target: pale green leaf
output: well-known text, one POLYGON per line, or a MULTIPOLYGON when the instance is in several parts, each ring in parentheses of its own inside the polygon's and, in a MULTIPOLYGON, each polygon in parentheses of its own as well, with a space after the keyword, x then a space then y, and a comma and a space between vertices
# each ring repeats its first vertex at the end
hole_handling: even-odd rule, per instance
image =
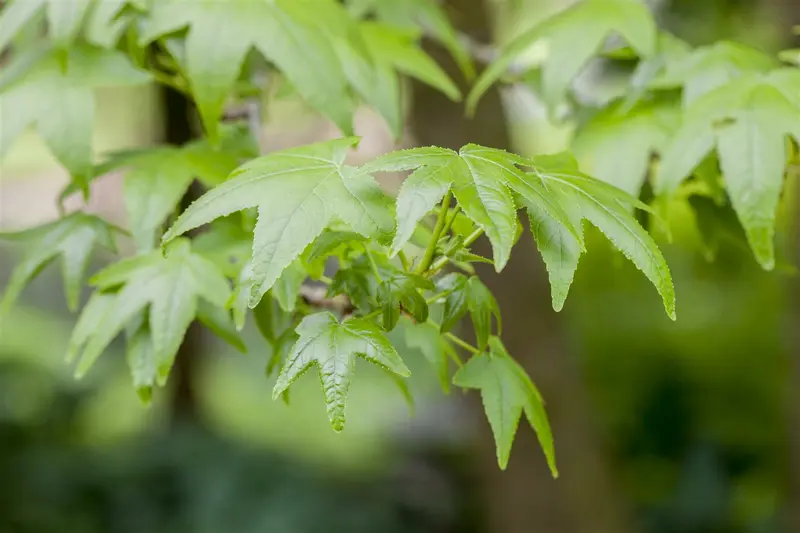
POLYGON ((0 108, 6 111, 0 124, 0 158, 14 141, 28 126, 35 126, 57 158, 71 173, 76 181, 84 187, 92 173, 92 133, 95 104, 93 88, 102 86, 125 85, 144 83, 149 79, 148 75, 135 69, 121 53, 81 45, 70 48, 68 59, 69 69, 64 73, 53 51, 31 66, 28 71, 0 89, 0 108))
MULTIPOLYGON (((115 246, 112 227, 97 217, 80 213, 74 213, 32 232, 25 232, 19 240, 31 240, 31 246, 12 272, 10 279, 0 303, 0 318, 9 312, 24 288, 44 267, 57 257, 61 255, 65 292, 69 309, 75 311, 78 306, 82 281, 93 248, 98 244, 113 251, 115 246)), ((15 239, 14 235, 0 234, 0 239, 15 239)))
MULTIPOLYGON (((579 171, 576 163, 561 155, 536 157, 531 161, 537 172, 528 175, 533 179, 539 179, 550 189, 558 190, 552 195, 565 205, 574 204, 570 209, 572 218, 577 219, 578 208, 582 218, 587 220, 599 229, 612 243, 619 250, 641 270, 657 289, 662 299, 667 313, 671 318, 675 319, 675 294, 669 267, 653 239, 640 225, 630 211, 631 207, 647 208, 646 206, 630 195, 604 182, 587 176, 579 171)), ((558 251, 559 255, 567 253, 572 263, 567 263, 566 268, 557 276, 558 284, 554 291, 554 305, 557 309, 562 305, 574 267, 574 242, 561 239, 558 245, 571 247, 566 251, 558 251)), ((535 208, 532 215, 538 220, 540 215, 535 208)))
POLYGON ((556 466, 553 439, 541 396, 533 383, 522 368, 508 355, 499 338, 491 337, 488 352, 473 357, 454 375, 453 382, 456 386, 480 390, 487 418, 490 424, 496 442, 498 463, 502 470, 507 467, 513 441, 523 411, 536 433, 553 476, 558 477, 558 471, 556 466))
POLYGON ((795 73, 796 69, 780 69, 765 75, 743 75, 735 81, 709 92, 686 109, 683 124, 663 154, 655 191, 663 196, 673 193, 680 183, 716 148, 725 186, 757 259, 764 269, 772 269, 775 263, 773 238, 776 212, 787 164, 785 137, 800 138, 800 75, 795 73))
POLYGON ((87 340, 75 373, 79 377, 85 374, 111 341, 141 313, 147 310, 149 317, 148 326, 152 342, 152 349, 158 376, 157 383, 163 386, 185 333, 198 311, 198 300, 202 299, 221 309, 230 298, 230 290, 227 281, 219 270, 208 260, 192 252, 189 241, 182 239, 171 244, 164 252, 158 250, 131 258, 112 265, 92 278, 91 283, 101 291, 108 290, 121 285, 114 302, 95 325, 95 331, 87 340))
POLYGON ((583 126, 572 143, 572 149, 584 172, 613 185, 637 197, 649 171, 652 155, 660 152, 670 141, 671 136, 680 124, 680 110, 676 103, 668 99, 661 99, 650 102, 642 102, 626 113, 622 109, 624 103, 611 106, 602 110, 583 126))
POLYGON ((234 172, 230 180, 208 192, 186 210, 164 237, 164 242, 215 219, 247 208, 258 207, 259 215, 253 243, 251 288, 249 304, 252 308, 271 287, 286 267, 334 220, 341 220, 354 231, 366 237, 383 237, 393 230, 392 215, 388 199, 371 177, 344 165, 343 161, 348 148, 355 144, 355 139, 347 138, 276 152, 252 161, 234 172))
POLYGON ((280 2, 261 0, 200 1, 166 0, 157 3, 150 15, 142 36, 142 42, 147 43, 188 26, 184 57, 186 73, 209 135, 214 141, 225 102, 240 74, 244 58, 252 48, 257 49, 266 59, 275 64, 301 96, 311 105, 329 117, 347 134, 352 133, 352 115, 354 104, 347 90, 347 81, 330 40, 321 32, 286 11, 280 2))
POLYGON ((289 355, 273 390, 273 399, 277 399, 299 377, 313 366, 317 365, 329 419, 335 431, 340 431, 344 428, 346 400, 357 356, 404 377, 409 376, 409 371, 382 331, 371 322, 360 319, 351 319, 340 323, 331 313, 323 312, 305 317, 296 330, 300 337, 292 351, 289 355))
POLYGON ((647 7, 637 0, 583 0, 540 23, 511 41, 478 79, 467 99, 467 110, 473 112, 479 100, 492 84, 499 80, 516 60, 535 45, 540 46, 544 57, 541 64, 542 92, 545 101, 551 108, 562 102, 572 82, 593 55, 598 53, 606 39, 612 34, 620 34, 641 57, 650 57, 656 53, 657 27, 647 7))

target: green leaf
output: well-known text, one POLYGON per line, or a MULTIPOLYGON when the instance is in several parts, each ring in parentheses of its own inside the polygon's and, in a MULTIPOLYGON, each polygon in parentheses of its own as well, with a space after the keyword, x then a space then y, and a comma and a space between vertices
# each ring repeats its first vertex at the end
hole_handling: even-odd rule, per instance
POLYGON ((349 244, 362 243, 367 240, 364 236, 357 233, 346 231, 342 231, 326 230, 316 239, 312 245, 307 257, 307 261, 314 261, 325 258, 331 255, 335 255, 349 244))
POLYGON ((399 318, 401 309, 407 311, 417 322, 422 323, 426 322, 428 317, 428 306, 424 297, 419 291, 424 290, 434 291, 435 287, 431 281, 417 274, 402 272, 393 275, 382 283, 378 290, 378 301, 383 309, 383 328, 387 331, 391 331, 396 325, 399 318))
POLYGON ((113 307, 116 303, 117 295, 98 292, 96 292, 91 295, 84 308, 74 328, 67 348, 66 361, 72 363, 79 354, 89 339, 94 335, 97 326, 113 307))
POLYGON ((513 441, 520 418, 524 412, 528 421, 536 433, 553 476, 558 477, 552 433, 540 393, 522 368, 508 354, 499 338, 491 337, 489 345, 489 352, 477 355, 469 360, 454 376, 453 382, 456 386, 480 390, 486 414, 494 435, 497 451, 498 464, 502 470, 507 467, 513 441))
POLYGON ((536 45, 540 46, 544 55, 541 66, 542 96, 551 109, 563 101, 572 82, 593 55, 597 54, 611 33, 620 34, 639 55, 646 58, 656 53, 657 27, 647 7, 637 0, 585 0, 545 20, 511 41, 502 52, 479 77, 467 99, 467 110, 473 114, 479 100, 492 84, 499 80, 519 57, 536 45))
POLYGON ((533 205, 546 210, 569 227, 569 221, 561 206, 551 201, 543 187, 527 179, 516 164, 530 164, 527 160, 506 152, 472 144, 464 146, 459 152, 441 148, 419 148, 394 152, 378 158, 359 169, 363 173, 419 169, 410 175, 399 192, 397 203, 397 233, 392 246, 392 254, 398 253, 413 233, 413 229, 424 216, 435 207, 447 190, 451 189, 463 212, 486 233, 493 247, 495 269, 500 272, 507 262, 514 244, 518 224, 511 190, 523 196, 533 205))
POLYGON ((213 264, 201 256, 192 252, 189 241, 182 239, 169 246, 164 254, 159 250, 120 261, 108 267, 94 276, 89 282, 103 292, 120 287, 114 304, 97 324, 94 333, 87 341, 76 371, 78 377, 83 376, 114 338, 141 312, 149 310, 149 325, 158 372, 158 384, 163 385, 166 381, 177 351, 187 329, 197 313, 199 298, 222 309, 230 298, 230 290, 227 280, 213 264))
POLYGON ((128 335, 126 346, 126 360, 134 387, 142 403, 146 405, 150 404, 152 400, 152 389, 157 384, 159 372, 157 359, 156 359, 150 332, 147 324, 143 324, 132 334, 128 335))
POLYGON ((327 296, 332 297, 342 294, 347 295, 351 303, 359 310, 368 313, 377 301, 378 283, 373 274, 370 266, 366 258, 361 257, 347 268, 338 270, 335 275, 328 289, 327 296))
POLYGON ((454 101, 460 100, 461 96, 459 89, 447 75, 417 44, 418 32, 400 31, 385 24, 365 22, 362 26, 363 35, 367 45, 375 57, 377 62, 391 65, 398 71, 415 78, 439 90, 454 101))
POLYGON ((778 66, 774 58, 758 50, 739 43, 727 41, 720 41, 713 44, 682 53, 673 54, 667 61, 663 73, 653 79, 649 86, 656 89, 683 88, 683 102, 686 107, 702 96, 747 74, 767 72, 778 66))
POLYGON ((203 299, 198 300, 197 317, 198 321, 220 338, 235 348, 242 353, 246 353, 247 349, 241 337, 238 333, 236 329, 229 310, 223 308, 212 304, 203 299))
POLYGON ((450 386, 450 379, 448 359, 453 353, 453 349, 444 339, 435 326, 430 323, 422 323, 414 324, 409 321, 405 326, 405 341, 408 348, 419 350, 433 367, 438 380, 444 392, 449 394, 450 386))
POLYGON ((800 141, 800 75, 796 69, 780 69, 769 74, 744 76, 703 96, 686 109, 683 124, 663 154, 656 185, 657 194, 672 195, 678 186, 702 161, 715 148, 718 156, 728 194, 746 232, 748 240, 756 258, 764 269, 772 269, 775 264, 773 239, 776 213, 787 164, 786 137, 791 136, 800 141))
POLYGON ((613 185, 633 195, 638 196, 649 170, 653 153, 659 153, 669 143, 671 136, 678 128, 680 121, 680 109, 674 99, 662 99, 641 103, 628 112, 624 112, 625 103, 618 103, 603 109, 582 127, 572 144, 572 149, 583 171, 590 175, 613 185))
POLYGON ((81 186, 85 186, 92 174, 92 131, 95 107, 94 87, 141 84, 149 80, 149 76, 131 66, 123 54, 84 45, 70 47, 68 59, 69 69, 64 73, 54 52, 47 53, 40 61, 32 64, 26 73, 0 88, 0 108, 6 111, 0 124, 0 158, 9 149, 13 141, 29 127, 34 125, 60 163, 66 167, 81 186))
POLYGON ((183 213, 163 238, 165 243, 186 232, 218 218, 247 208, 258 207, 259 216, 254 235, 249 306, 253 308, 281 274, 325 228, 336 219, 344 222, 354 231, 366 237, 382 238, 393 230, 390 202, 371 177, 343 164, 347 149, 356 144, 356 139, 346 138, 273 153, 251 161, 234 172, 231 179, 206 193, 183 213))
MULTIPOLYGON (((675 320, 675 294, 669 267, 653 239, 641 226, 630 211, 631 207, 648 208, 635 198, 610 185, 581 173, 574 159, 565 153, 552 156, 540 156, 531 160, 536 173, 528 174, 529 178, 540 180, 552 194, 554 200, 558 201, 568 209, 573 220, 586 219, 599 229, 612 243, 620 251, 639 268, 654 285, 662 298, 667 314, 675 320)), ((538 230, 537 243, 544 243, 543 254, 553 285, 554 309, 559 310, 562 306, 576 266, 579 253, 582 249, 580 242, 556 231, 555 223, 540 211, 529 207, 535 234, 538 230), (536 229, 536 224, 543 224, 542 228, 536 229)))
POLYGON ((440 331, 444 333, 449 331, 461 320, 468 310, 469 293, 468 286, 468 278, 462 274, 456 273, 449 273, 437 282, 437 288, 441 291, 447 291, 448 295, 446 296, 442 314, 440 331))
POLYGON ((44 267, 57 257, 61 256, 62 273, 67 303, 70 310, 75 311, 78 307, 84 274, 93 249, 98 244, 111 251, 115 251, 114 229, 98 217, 77 212, 38 228, 17 234, 0 234, 0 239, 31 240, 31 247, 13 270, 0 305, 0 318, 4 317, 11 309, 26 285, 32 281, 44 267))
POLYGON ((487 345, 492 329, 492 318, 493 316, 497 324, 497 331, 499 336, 502 332, 502 322, 499 307, 496 300, 490 290, 482 283, 478 277, 472 276, 468 281, 467 289, 468 293, 467 304, 475 331, 478 349, 484 349, 487 345))
POLYGON ((277 280, 272 288, 272 293, 282 310, 288 313, 294 312, 300 292, 301 286, 307 277, 307 273, 301 261, 296 259, 285 269, 277 280))
POLYGON ((66 51, 75 41, 84 23, 88 18, 108 24, 128 0, 11 0, 0 12, 0 53, 2 53, 16 35, 43 10, 48 28, 48 36, 57 49, 66 51))
MULTIPOLYGON (((282 72, 304 100, 333 120, 345 134, 351 134, 354 103, 348 92, 348 84, 330 40, 321 32, 289 13, 282 2, 259 0, 199 1, 165 0, 157 2, 151 13, 140 40, 144 44, 187 27, 183 65, 205 126, 212 140, 216 139, 218 125, 227 98, 240 74, 245 57, 253 47, 282 72)), ((308 3, 308 9, 313 9, 313 3, 308 3)))
MULTIPOLYGON (((537 210, 528 210, 531 231, 544 261, 549 277, 554 311, 561 311, 565 302, 577 268, 582 249, 581 243, 559 223, 547 214, 537 210)), ((571 201, 569 197, 558 187, 550 187, 554 197, 559 198, 569 214, 574 226, 578 228, 582 226, 582 215, 579 204, 571 201)))
POLYGON ((344 428, 346 399, 355 365, 355 357, 359 356, 370 362, 404 377, 410 376, 410 372, 382 331, 371 322, 360 319, 351 319, 340 323, 331 313, 323 312, 305 317, 296 330, 300 337, 288 358, 279 376, 273 391, 273 399, 277 399, 295 380, 313 365, 317 365, 325 399, 328 416, 335 431, 340 431, 344 428))
POLYGON ((458 34, 441 5, 436 2, 428 0, 369 0, 367 5, 362 7, 362 16, 368 12, 373 12, 378 20, 399 27, 424 31, 444 46, 453 57, 464 75, 469 81, 475 76, 475 70, 471 55, 459 38, 458 34))

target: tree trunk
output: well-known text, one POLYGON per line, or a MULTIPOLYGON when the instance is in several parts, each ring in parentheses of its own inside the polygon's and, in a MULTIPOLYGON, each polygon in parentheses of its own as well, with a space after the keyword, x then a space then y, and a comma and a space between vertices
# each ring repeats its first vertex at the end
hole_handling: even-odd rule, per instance
MULTIPOLYGON (((552 309, 546 274, 528 232, 521 239, 508 265, 500 276, 486 268, 481 274, 498 299, 504 318, 504 341, 511 354, 529 371, 547 401, 554 432, 561 476, 559 480, 552 479, 532 430, 521 422, 507 472, 501 472, 496 463, 492 436, 478 396, 472 395, 472 415, 482 429, 477 466, 487 530, 493 533, 622 533, 629 530, 623 498, 612 481, 600 440, 592 423, 593 415, 577 362, 569 353, 561 323, 552 309)), ((462 105, 450 102, 436 91, 421 85, 415 85, 412 127, 418 144, 457 148, 470 142, 508 149, 511 144, 500 94, 495 90, 484 96, 474 119, 465 119, 462 105)), ((480 42, 491 42, 489 17, 481 0, 452 0, 448 3, 458 27, 480 42)), ((446 56, 432 49, 441 64, 450 64, 446 56)), ((451 68, 451 73, 456 79, 459 75, 451 68)))

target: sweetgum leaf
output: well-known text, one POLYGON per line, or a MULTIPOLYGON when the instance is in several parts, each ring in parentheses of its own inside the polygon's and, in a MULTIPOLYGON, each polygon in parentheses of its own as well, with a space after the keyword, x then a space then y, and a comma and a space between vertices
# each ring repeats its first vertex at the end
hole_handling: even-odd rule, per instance
MULTIPOLYGON (((182 239, 169 246, 164 254, 159 250, 127 259, 111 265, 91 278, 90 283, 103 292, 119 289, 114 301, 95 325, 95 329, 89 337, 78 339, 72 348, 83 350, 75 373, 79 377, 85 374, 111 341, 142 312, 148 311, 150 336, 153 344, 153 356, 156 361, 159 385, 164 385, 184 335, 198 311, 198 301, 202 299, 219 308, 224 308, 230 297, 230 289, 227 281, 220 271, 210 261, 192 252, 189 240, 182 239)), ((93 311, 87 308, 86 313, 93 311)))
POLYGON ((4 110, 3 119, 0 123, 0 158, 6 152, 16 138, 27 128, 34 125, 60 163, 70 172, 77 183, 84 188, 92 173, 92 131, 95 106, 94 89, 101 86, 132 85, 143 83, 149 80, 149 75, 134 68, 122 53, 84 45, 70 47, 67 59, 68 69, 64 72, 55 52, 47 52, 40 60, 27 65, 26 71, 0 87, 0 109, 4 110))
MULTIPOLYGON (((231 0, 224 2, 212 0, 193 1, 177 0, 163 0, 154 4, 141 38, 142 45, 158 38, 188 27, 183 58, 185 70, 206 129, 212 140, 216 139, 219 121, 227 98, 240 73, 245 57, 252 48, 257 49, 266 59, 275 64, 301 96, 311 105, 329 117, 347 134, 352 133, 352 115, 354 103, 348 92, 348 83, 330 42, 325 35, 287 11, 285 2, 268 0, 231 0)), ((314 2, 302 2, 304 8, 314 10, 314 2)))
POLYGON ((766 75, 746 75, 706 94, 686 109, 683 124, 663 153, 656 184, 656 192, 663 195, 673 194, 682 181, 715 149, 722 171, 726 188, 743 227, 756 258, 763 268, 772 269, 775 263, 773 238, 776 212, 787 166, 786 137, 791 136, 800 142, 800 70, 787 68, 773 71, 766 75))
POLYGON ((561 206, 549 199, 547 192, 540 184, 530 181, 516 165, 530 163, 521 157, 502 151, 469 144, 457 152, 447 149, 431 147, 397 151, 381 157, 360 168, 361 173, 419 169, 411 174, 400 190, 397 202, 397 232, 392 245, 392 253, 397 254, 411 237, 417 224, 442 198, 450 188, 465 215, 486 233, 493 247, 495 269, 500 272, 507 262, 516 238, 518 223, 511 190, 524 197, 533 205, 544 210, 564 223, 570 231, 575 232, 561 206))
POLYGON ((542 95, 548 106, 552 108, 563 101, 572 82, 593 55, 597 54, 606 39, 613 33, 620 34, 641 57, 650 57, 656 53, 657 27, 647 7, 639 0, 584 0, 545 20, 511 41, 503 50, 500 56, 480 75, 467 99, 467 109, 473 113, 479 100, 492 84, 502 77, 515 60, 537 42, 546 46, 546 57, 541 67, 542 95))
POLYGON ((667 60, 663 72, 652 80, 649 86, 656 89, 682 88, 684 105, 689 105, 702 96, 737 79, 746 74, 765 73, 778 66, 777 61, 769 55, 743 44, 729 41, 719 41, 713 44, 695 49, 682 54, 675 54, 667 60))
POLYGON ((114 228, 96 216, 79 213, 73 213, 59 220, 34 229, 15 234, 0 234, 0 239, 10 239, 33 242, 31 247, 13 270, 0 305, 0 319, 9 312, 24 288, 50 262, 60 256, 66 297, 69 309, 75 311, 78 307, 82 282, 92 250, 98 244, 111 251, 115 251, 114 228))
MULTIPOLYGON (((73 44, 85 21, 90 17, 96 23, 104 22, 108 24, 119 11, 128 0, 12 0, 0 10, 0 54, 4 51, 11 41, 25 25, 32 21, 44 10, 50 40, 59 50, 65 50, 73 44)), ((112 44, 93 41, 97 44, 112 44)))
POLYGON ((467 79, 471 80, 475 74, 475 70, 471 55, 459 38, 458 33, 451 23, 442 6, 437 2, 429 0, 368 0, 355 8, 362 17, 369 13, 374 14, 378 20, 397 27, 410 28, 425 31, 434 39, 440 42, 452 56, 467 79))
POLYGON ((473 357, 454 375, 453 382, 456 386, 480 390, 486 414, 495 438, 498 462, 501 469, 506 469, 520 417, 524 411, 529 423, 536 433, 553 476, 558 478, 558 471, 556 465, 553 438, 541 395, 522 367, 510 357, 498 337, 491 337, 488 352, 473 357))
MULTIPOLYGON (((532 180, 539 180, 551 193, 553 199, 565 206, 574 225, 579 220, 586 219, 599 229, 612 243, 620 251, 639 268, 654 285, 660 294, 667 314, 675 320, 675 294, 669 267, 653 239, 641 226, 630 211, 631 207, 648 208, 634 197, 606 183, 583 174, 578 168, 577 162, 569 154, 559 154, 552 156, 541 156, 531 159, 535 172, 526 175, 532 180)), ((561 232, 557 226, 562 222, 552 220, 543 211, 529 207, 533 230, 549 272, 553 291, 554 309, 561 309, 574 273, 583 244, 574 235, 561 232)))
POLYGON ((582 127, 572 144, 572 149, 583 171, 590 175, 613 185, 634 196, 638 196, 647 175, 653 154, 658 153, 669 143, 671 135, 677 130, 680 122, 680 111, 679 104, 669 97, 653 101, 640 103, 627 112, 623 110, 625 103, 621 102, 603 109, 582 127))
POLYGON ((340 220, 365 237, 383 238, 394 229, 390 202, 371 177, 343 164, 347 150, 357 142, 355 138, 345 138, 273 153, 249 162, 234 172, 229 180, 205 194, 183 213, 163 238, 165 243, 190 230, 237 211, 257 206, 259 215, 254 234, 249 300, 248 305, 253 308, 282 273, 325 228, 335 220, 340 220))
POLYGON ((357 355, 372 363, 406 378, 410 372, 382 331, 371 322, 360 319, 351 319, 340 323, 329 311, 306 316, 296 330, 300 338, 289 355, 273 390, 273 399, 277 399, 299 377, 314 365, 318 366, 319 375, 322 386, 329 419, 335 432, 344 429, 346 400, 357 355))

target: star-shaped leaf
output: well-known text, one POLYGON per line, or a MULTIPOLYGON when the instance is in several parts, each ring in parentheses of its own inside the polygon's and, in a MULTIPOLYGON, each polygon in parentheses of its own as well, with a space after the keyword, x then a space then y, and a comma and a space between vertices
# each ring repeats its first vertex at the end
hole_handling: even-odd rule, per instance
POLYGON ((581 169, 590 175, 613 185, 637 197, 648 173, 653 155, 660 152, 669 142, 672 134, 677 130, 680 122, 680 106, 673 98, 660 98, 649 101, 642 101, 628 111, 623 110, 625 103, 618 103, 602 110, 583 126, 572 143, 572 149, 580 164, 581 169))
POLYGON ((49 224, 21 232, 9 234, 0 234, 0 239, 31 241, 31 246, 13 271, 0 306, 0 318, 8 313, 24 288, 51 261, 61 255, 62 272, 67 303, 71 311, 76 310, 79 303, 82 281, 92 251, 98 244, 112 251, 115 251, 114 228, 96 216, 76 212, 49 224))
POLYGON ((766 75, 748 75, 712 91, 700 98, 685 110, 683 124, 663 153, 656 186, 658 194, 671 194, 686 177, 716 148, 726 188, 745 231, 756 258, 766 270, 774 267, 774 246, 773 241, 775 218, 787 164, 786 137, 791 135, 800 143, 800 70, 787 68, 774 71, 766 75))
MULTIPOLYGON (((73 338, 70 349, 73 355, 81 354, 75 374, 79 377, 86 373, 112 340, 143 312, 147 313, 158 384, 163 385, 166 381, 177 351, 190 324, 198 314, 198 307, 201 299, 218 308, 224 308, 231 294, 228 282, 216 266, 205 258, 192 252, 190 242, 184 238, 169 245, 163 253, 159 250, 123 260, 108 267, 91 278, 90 283, 100 291, 107 292, 118 289, 111 304, 105 309, 90 335, 73 338)), ((83 314, 93 314, 92 307, 87 307, 83 314)))
POLYGON ((479 77, 467 99, 467 109, 472 113, 481 97, 493 83, 500 79, 514 62, 535 44, 540 42, 544 56, 541 66, 541 80, 542 96, 551 109, 563 101, 571 84, 592 56, 597 54, 608 37, 614 33, 620 34, 641 57, 649 57, 656 53, 657 27, 647 7, 639 0, 583 0, 528 30, 510 42, 501 53, 479 77))
MULTIPOLYGON (((541 180, 553 199, 564 207, 573 225, 580 228, 582 219, 587 220, 604 234, 618 250, 636 265, 655 286, 662 298, 666 313, 675 320, 675 294, 669 267, 653 239, 637 221, 631 212, 631 207, 648 208, 635 198, 617 188, 581 173, 573 157, 567 153, 551 156, 540 156, 533 159, 532 164, 536 171, 527 175, 530 179, 541 180)), ((549 273, 555 311, 561 310, 583 249, 581 242, 563 229, 563 225, 541 210, 528 208, 532 231, 549 273)))
MULTIPOLYGON (((223 2, 216 0, 165 0, 155 3, 141 38, 142 43, 149 43, 157 38, 188 27, 183 65, 205 126, 210 136, 214 141, 225 102, 240 73, 245 57, 252 48, 257 49, 266 59, 275 64, 301 96, 311 105, 329 117, 347 134, 352 133, 353 98, 349 95, 347 81, 331 43, 324 33, 298 19, 285 6, 286 2, 279 0, 231 0, 223 2)), ((314 12, 314 2, 304 2, 303 8, 314 12)))
POLYGON ((324 229, 337 220, 343 222, 356 232, 366 237, 383 238, 393 230, 391 202, 379 188, 372 177, 343 164, 347 150, 358 141, 353 138, 345 138, 273 153, 249 162, 234 172, 229 180, 205 194, 183 213, 164 237, 165 242, 215 219, 247 208, 258 207, 259 215, 254 234, 249 306, 254 307, 283 271, 324 229))
POLYGON ((351 10, 359 16, 373 15, 380 21, 396 27, 413 29, 425 31, 434 39, 440 42, 454 58, 465 77, 471 80, 475 74, 474 64, 471 56, 459 37, 444 9, 438 2, 429 0, 361 0, 356 2, 351 2, 351 10))
POLYGON ((40 60, 29 65, 24 74, 16 76, 10 83, 0 86, 0 107, 3 111, 3 118, 0 122, 0 157, 7 151, 11 144, 27 127, 34 124, 56 157, 70 172, 78 183, 84 187, 92 172, 92 132, 95 108, 94 87, 138 84, 148 81, 149 76, 133 67, 122 53, 82 45, 70 47, 67 63, 69 68, 64 72, 54 52, 48 53, 40 60))
POLYGON ((677 51, 666 58, 663 72, 656 76, 649 85, 652 89, 668 89, 682 87, 684 105, 689 105, 705 94, 730 82, 748 73, 765 73, 779 66, 774 58, 754 48, 739 43, 727 41, 720 41, 711 45, 697 48, 683 53, 677 51))
POLYGON ((489 351, 471 358, 454 376, 453 382, 456 386, 480 390, 486 414, 495 438, 498 462, 501 469, 505 469, 508 463, 514 437, 523 412, 536 433, 553 476, 558 477, 558 471, 556 465, 553 438, 541 395, 522 367, 510 357, 498 337, 492 337, 489 342, 489 351))
POLYGON ((90 18, 109 23, 128 0, 11 0, 0 12, 0 53, 2 53, 11 41, 25 25, 32 21, 44 9, 48 32, 48 36, 56 48, 66 50, 73 43, 80 32, 85 20, 90 18))
POLYGON ((316 364, 323 390, 328 416, 335 431, 340 431, 344 428, 346 400, 357 356, 403 377, 409 376, 410 372, 381 329, 371 322, 363 319, 351 319, 340 323, 332 313, 323 312, 307 316, 296 329, 300 337, 287 359, 273 390, 273 399, 277 398, 300 376, 316 364))
POLYGON ((126 169, 123 194, 131 232, 140 251, 148 251, 153 248, 156 236, 167 217, 171 215, 195 177, 208 188, 223 182, 244 159, 256 156, 257 152, 253 146, 251 150, 236 137, 236 131, 223 131, 223 140, 218 147, 214 147, 206 140, 195 141, 182 147, 160 147, 131 154, 122 154, 101 166, 104 172, 126 169))
POLYGON ((512 191, 526 198, 528 202, 561 221, 577 236, 577 230, 571 227, 568 218, 560 205, 551 201, 545 188, 539 183, 532 182, 514 165, 529 163, 522 158, 502 151, 469 144, 457 152, 448 149, 431 147, 397 151, 381 157, 360 168, 360 172, 415 170, 405 181, 399 192, 397 203, 397 231, 392 246, 392 254, 397 254, 411 237, 418 222, 440 202, 448 190, 452 191, 463 211, 475 224, 485 231, 493 247, 495 269, 500 272, 507 262, 514 243, 518 224, 512 191))

